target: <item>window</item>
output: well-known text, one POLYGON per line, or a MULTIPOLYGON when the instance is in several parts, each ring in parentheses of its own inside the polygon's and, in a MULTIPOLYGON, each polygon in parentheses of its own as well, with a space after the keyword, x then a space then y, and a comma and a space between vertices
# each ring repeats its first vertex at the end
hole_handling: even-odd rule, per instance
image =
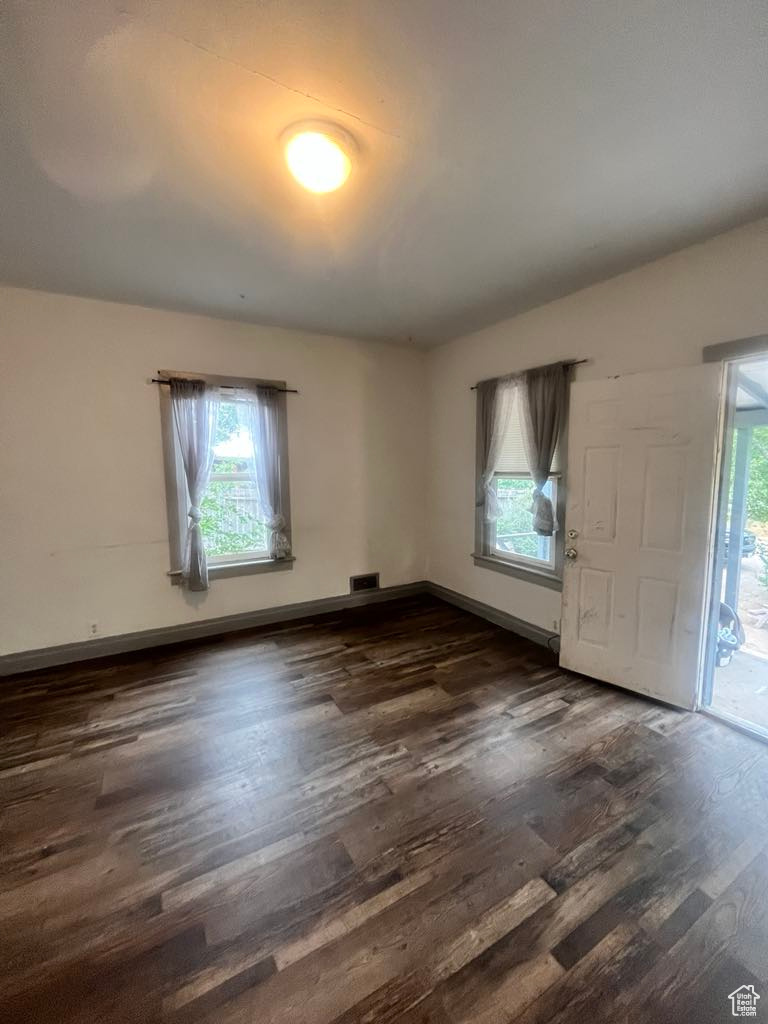
POLYGON ((209 565, 240 560, 264 559, 268 557, 267 530, 258 515, 256 488, 249 471, 249 461, 252 445, 249 430, 239 421, 237 401, 224 399, 221 403, 214 449, 215 456, 209 484, 201 505, 201 526, 209 565))
MULTIPOLYGON (((497 473, 494 479, 494 487, 499 503, 499 518, 493 523, 489 524, 491 547, 496 556, 510 560, 518 561, 554 571, 555 567, 555 537, 539 536, 533 529, 531 508, 534 486, 529 474, 525 476, 497 473)), ((557 478, 553 474, 544 489, 544 494, 557 506, 557 478)))
MULTIPOLYGON (((214 460, 208 485, 200 504, 200 522, 210 578, 215 578, 292 567, 293 558, 272 559, 269 553, 269 530, 260 511, 257 486, 253 478, 254 446, 249 427, 249 417, 242 412, 248 395, 237 388, 261 383, 278 388, 285 388, 284 382, 270 381, 261 382, 206 376, 206 381, 220 387, 220 405, 213 448, 214 460)), ((189 496, 175 428, 168 387, 161 387, 161 407, 164 443, 171 568, 169 575, 178 583, 188 522, 189 496)), ((284 530, 289 531, 289 520, 285 394, 281 392, 278 416, 279 429, 277 441, 281 468, 282 509, 286 524, 284 530)), ((160 378, 200 376, 187 373, 161 371, 160 378)))
MULTIPOLYGON (((482 510, 478 511, 475 563, 484 567, 495 568, 512 575, 523 576, 559 589, 562 566, 562 541, 560 529, 551 537, 538 535, 534 530, 532 508, 534 484, 529 471, 520 418, 520 398, 516 393, 493 479, 492 488, 497 500, 497 519, 486 520, 482 510)), ((550 476, 543 492, 552 502, 558 524, 564 520, 563 467, 561 453, 563 446, 561 439, 554 454, 550 476)))

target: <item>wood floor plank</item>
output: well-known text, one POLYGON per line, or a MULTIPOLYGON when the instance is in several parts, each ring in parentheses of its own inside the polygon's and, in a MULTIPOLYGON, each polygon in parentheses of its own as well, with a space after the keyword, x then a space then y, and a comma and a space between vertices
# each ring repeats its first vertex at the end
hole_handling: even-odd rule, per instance
POLYGON ((549 652, 431 597, 415 598, 7 679, 0 690, 0 992, 4 1023, 65 1024, 253 1024, 545 1024, 724 1020, 727 994, 739 984, 768 984, 768 748, 705 717, 678 712, 559 669, 549 652))

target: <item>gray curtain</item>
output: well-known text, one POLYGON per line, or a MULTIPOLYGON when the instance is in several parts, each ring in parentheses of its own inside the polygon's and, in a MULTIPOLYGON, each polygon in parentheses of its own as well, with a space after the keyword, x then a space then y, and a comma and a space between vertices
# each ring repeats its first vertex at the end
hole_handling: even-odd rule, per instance
POLYGON ((514 403, 516 383, 515 377, 512 375, 480 382, 477 386, 477 416, 478 456, 480 464, 479 492, 476 499, 477 508, 483 508, 483 517, 486 522, 493 522, 499 517, 498 501, 493 485, 493 480, 505 435, 508 429, 514 403))
POLYGON ((246 427, 252 440, 252 455, 249 461, 250 474, 257 491, 258 515, 269 531, 268 540, 268 550, 271 558, 278 559, 289 557, 291 553, 282 504, 282 474, 280 426, 280 418, 282 395, 273 388, 258 387, 244 392, 244 400, 238 403, 238 411, 242 425, 246 427))
POLYGON ((535 485, 532 508, 534 531, 541 536, 552 536, 557 528, 552 501, 541 492, 548 480, 554 454, 566 414, 569 366, 562 364, 556 364, 526 371, 522 376, 520 393, 521 397, 521 421, 529 469, 535 485))
POLYGON ((182 562, 182 584, 192 591, 206 591, 209 585, 206 555, 200 523, 201 515, 200 505, 209 481, 214 455, 214 446, 220 403, 218 391, 200 380, 170 379, 170 393, 177 440, 183 463, 190 504, 188 512, 189 521, 182 562))

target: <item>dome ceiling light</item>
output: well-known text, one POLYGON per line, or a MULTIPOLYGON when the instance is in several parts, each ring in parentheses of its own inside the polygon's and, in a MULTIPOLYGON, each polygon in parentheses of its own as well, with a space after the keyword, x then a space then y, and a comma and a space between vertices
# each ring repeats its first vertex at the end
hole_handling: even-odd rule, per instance
POLYGON ((335 191, 347 181, 352 167, 352 156, 355 150, 354 140, 345 130, 334 124, 323 122, 304 122, 288 127, 282 138, 286 163, 292 175, 300 185, 309 191, 319 194, 335 191))

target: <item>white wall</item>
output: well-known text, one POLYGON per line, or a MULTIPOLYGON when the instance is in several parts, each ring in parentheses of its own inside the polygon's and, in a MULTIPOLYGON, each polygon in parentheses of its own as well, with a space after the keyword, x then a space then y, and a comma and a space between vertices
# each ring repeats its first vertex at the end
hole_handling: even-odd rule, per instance
POLYGON ((559 593, 473 566, 474 396, 469 385, 489 376, 568 357, 591 359, 576 375, 585 378, 698 363, 703 345, 768 332, 768 221, 761 221, 428 352, 9 288, 0 288, 0 550, 4 586, 0 590, 0 652, 8 653, 85 639, 94 620, 101 635, 111 635, 346 593, 349 574, 380 570, 383 587, 426 578, 549 629, 560 616, 559 593), (207 595, 191 595, 168 583, 167 529, 157 387, 146 382, 159 368, 283 378, 302 393, 288 398, 293 538, 297 560, 294 571, 215 581, 207 595))
POLYGON ((430 548, 426 578, 550 630, 560 615, 560 593, 474 566, 470 557, 474 543, 475 401, 469 386, 482 379, 565 358, 589 358, 589 364, 575 369, 577 380, 700 363, 702 346, 768 332, 768 219, 726 234, 431 351, 428 368, 431 395, 429 429, 430 500, 430 548))
POLYGON ((100 635, 111 635, 346 593, 350 574, 380 570, 382 587, 425 578, 425 355, 409 349, 9 288, 0 288, 0 488, 0 556, 3 574, 0 602, 0 652, 7 653, 86 639, 90 621, 98 622, 100 635), (295 570, 216 581, 206 595, 191 595, 170 584, 158 391, 148 380, 161 368, 284 379, 301 394, 288 397, 290 474, 295 570))

